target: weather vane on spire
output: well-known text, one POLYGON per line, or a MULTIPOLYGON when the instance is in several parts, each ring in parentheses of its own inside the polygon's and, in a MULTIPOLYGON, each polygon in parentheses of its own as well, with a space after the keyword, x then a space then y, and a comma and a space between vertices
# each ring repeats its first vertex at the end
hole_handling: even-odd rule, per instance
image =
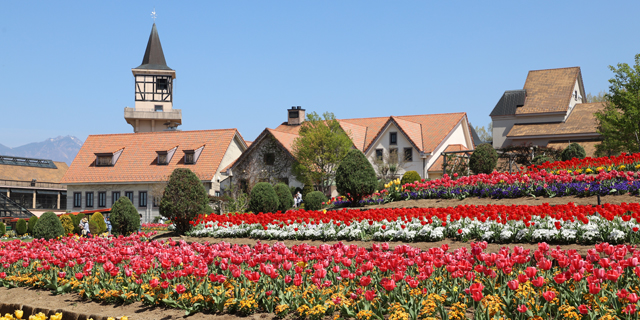
POLYGON ((157 19, 157 14, 155 10, 155 7, 151 14, 152 19, 153 18, 155 24, 156 17, 157 19))

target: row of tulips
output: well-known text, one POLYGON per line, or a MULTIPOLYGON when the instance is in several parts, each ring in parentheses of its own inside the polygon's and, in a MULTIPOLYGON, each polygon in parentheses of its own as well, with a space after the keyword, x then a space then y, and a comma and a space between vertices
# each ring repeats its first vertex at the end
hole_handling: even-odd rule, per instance
POLYGON ((362 211, 345 209, 330 211, 308 211, 300 210, 283 213, 228 215, 203 215, 193 222, 194 227, 187 234, 191 236, 206 237, 248 237, 260 239, 330 240, 422 241, 438 241, 448 238, 464 241, 475 240, 504 243, 531 243, 542 242, 591 244, 604 241, 615 243, 640 243, 640 203, 614 205, 606 204, 599 206, 578 206, 570 203, 565 205, 515 206, 496 205, 476 206, 465 205, 446 208, 385 208, 362 211))
MULTIPOLYGON (((7 313, 3 316, 0 315, 0 320, 22 320, 26 319, 31 320, 63 320, 63 312, 58 312, 48 317, 44 313, 40 312, 36 314, 30 316, 26 318, 23 310, 15 310, 13 314, 7 313)), ((121 320, 128 320, 128 316, 123 316, 118 319, 121 320)), ((107 320, 116 320, 116 318, 112 317, 108 317, 107 320)), ((93 320, 90 317, 89 320, 93 320)))
POLYGON ((137 236, 108 239, 66 238, 51 241, 35 240, 30 243, 15 241, 0 245, 0 283, 6 287, 29 286, 49 289, 56 293, 76 292, 88 299, 117 303, 140 301, 147 304, 183 308, 188 313, 203 311, 247 315, 257 312, 270 312, 282 317, 292 314, 297 318, 318 319, 329 316, 366 320, 377 319, 466 319, 471 312, 474 319, 636 319, 638 315, 638 296, 640 288, 640 253, 635 246, 596 244, 584 258, 572 250, 563 250, 541 243, 534 252, 518 247, 504 247, 496 253, 485 253, 487 242, 471 243, 470 250, 464 247, 452 251, 445 245, 424 251, 407 245, 400 245, 391 250, 388 244, 372 245, 372 249, 343 244, 312 246, 304 244, 289 247, 277 243, 272 246, 258 243, 253 247, 226 244, 144 241, 137 236))
POLYGON ((161 223, 144 223, 140 226, 143 232, 160 231, 167 231, 170 225, 169 224, 161 223))
POLYGON ((532 165, 527 167, 527 171, 541 171, 539 170, 554 171, 562 170, 569 171, 578 171, 587 173, 617 170, 623 171, 627 170, 640 171, 640 153, 628 154, 622 153, 621 155, 617 156, 593 158, 589 157, 582 159, 574 158, 570 160, 564 161, 547 162, 541 165, 532 165))

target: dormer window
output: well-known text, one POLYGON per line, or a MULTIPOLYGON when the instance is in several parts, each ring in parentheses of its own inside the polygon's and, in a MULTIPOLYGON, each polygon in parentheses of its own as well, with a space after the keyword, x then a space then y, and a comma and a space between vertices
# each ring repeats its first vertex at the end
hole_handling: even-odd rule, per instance
POLYGON ((122 153, 124 149, 124 148, 114 152, 107 152, 95 153, 96 158, 95 163, 96 166, 114 166, 122 153))
POLYGON ((184 163, 187 164, 196 164, 197 161, 204 148, 204 145, 201 146, 197 148, 191 148, 183 150, 184 154, 184 163))
POLYGON ((173 155, 177 149, 177 146, 175 147, 165 151, 156 151, 157 155, 157 164, 160 165, 168 165, 171 161, 173 155))

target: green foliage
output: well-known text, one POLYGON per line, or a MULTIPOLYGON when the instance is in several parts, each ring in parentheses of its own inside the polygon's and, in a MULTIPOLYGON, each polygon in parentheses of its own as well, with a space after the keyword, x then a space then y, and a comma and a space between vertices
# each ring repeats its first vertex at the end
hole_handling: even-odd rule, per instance
POLYGON ((80 235, 82 234, 82 230, 79 226, 79 225, 83 218, 85 218, 85 214, 80 213, 76 215, 70 215, 71 219, 72 217, 73 227, 74 225, 73 233, 80 235))
POLYGON ((140 218, 135 206, 131 202, 128 197, 120 197, 112 207, 111 210, 110 219, 112 226, 112 233, 118 235, 128 235, 137 231, 140 226, 140 218))
POLYGON ((421 178, 419 174, 415 171, 408 171, 404 173, 401 180, 401 185, 403 185, 408 183, 412 183, 417 181, 421 181, 421 178))
POLYGON ((59 217, 61 223, 65 231, 64 234, 67 235, 74 232, 74 226, 72 218, 73 215, 68 215, 66 214, 59 217))
POLYGON ((305 184, 301 192, 301 193, 303 200, 307 198, 305 197, 310 193, 314 191, 313 186, 310 184, 305 184))
POLYGON ((488 174, 492 172, 497 165, 498 155, 497 153, 490 144, 482 144, 478 146, 470 157, 469 162, 469 167, 475 174, 484 173, 488 174))
POLYGON ((34 229, 34 238, 43 238, 48 240, 50 239, 54 239, 65 234, 65 230, 60 220, 57 215, 53 212, 49 211, 44 213, 39 219, 34 229))
POLYGON ((274 190, 277 196, 279 201, 278 210, 284 212, 292 207, 293 207, 294 201, 293 196, 290 189, 285 183, 279 183, 274 186, 274 190))
POLYGON ((100 229, 100 228, 96 222, 96 221, 90 219, 89 222, 89 229, 91 234, 95 236, 101 234, 100 229))
POLYGON ((33 230, 38 221, 38 217, 34 216, 32 216, 31 218, 30 216, 27 227, 27 232, 31 235, 33 235, 33 230))
POLYGON ((323 193, 319 191, 313 191, 308 194, 304 201, 304 206, 305 210, 320 210, 322 207, 322 203, 327 201, 327 199, 323 193))
POLYGON ((159 208, 160 214, 172 221, 175 225, 178 232, 182 235, 191 228, 190 222, 199 214, 204 214, 207 210, 209 200, 205 189, 200 179, 191 170, 184 168, 177 168, 172 172, 164 192, 159 208))
POLYGON ((576 143, 571 143, 562 151, 561 156, 562 161, 565 161, 570 160, 574 158, 580 159, 584 159, 586 157, 586 153, 584 149, 580 144, 576 143))
POLYGON ((333 114, 328 112, 324 113, 322 119, 317 113, 313 112, 308 114, 299 131, 299 137, 294 140, 292 147, 294 157, 297 161, 293 166, 293 171, 298 181, 308 181, 321 187, 323 191, 328 193, 335 179, 336 170, 340 162, 351 148, 353 144, 348 133, 343 130, 333 114))
POLYGON ((4 236, 6 232, 6 227, 4 223, 2 222, 0 222, 0 237, 4 236))
MULTIPOLYGON (((91 216, 90 221, 94 221, 97 226, 97 233, 94 233, 90 228, 91 233, 97 235, 101 234, 107 231, 107 227, 105 221, 104 222, 104 217, 100 212, 96 212, 91 216)), ((91 223, 90 226, 91 228, 91 223)))
POLYGON ((257 213, 261 212, 265 213, 272 212, 276 212, 279 207, 279 198, 271 184, 267 182, 260 182, 255 185, 251 191, 249 203, 249 208, 253 213, 257 213))
POLYGON ((534 157, 531 162, 534 165, 541 165, 546 162, 552 162, 554 161, 553 158, 543 154, 539 154, 534 157))
POLYGON ((22 219, 18 219, 16 226, 16 232, 18 236, 22 236, 27 233, 27 224, 26 220, 22 219))
POLYGON ((378 183, 375 170, 364 154, 360 150, 352 149, 347 154, 340 163, 336 171, 336 187, 338 192, 342 195, 348 198, 353 206, 359 205, 359 201, 365 196, 374 192, 378 183))
POLYGON ((605 95, 605 106, 604 110, 598 111, 595 115, 598 121, 598 132, 603 136, 603 140, 596 148, 596 155, 611 155, 618 154, 622 152, 638 152, 640 145, 640 54, 635 55, 635 66, 630 66, 626 63, 619 63, 617 67, 609 66, 610 70, 614 72, 614 78, 610 79, 609 93, 605 95))
POLYGON ((493 141, 492 131, 493 129, 493 122, 490 122, 487 127, 486 130, 484 126, 477 126, 474 128, 478 136, 483 143, 492 143, 493 141))

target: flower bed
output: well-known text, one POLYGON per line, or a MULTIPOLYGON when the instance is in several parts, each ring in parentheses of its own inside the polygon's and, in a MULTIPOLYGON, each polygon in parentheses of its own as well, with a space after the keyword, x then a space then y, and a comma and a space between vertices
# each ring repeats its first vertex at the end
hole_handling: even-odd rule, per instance
POLYGON ((589 157, 582 159, 574 159, 566 161, 547 162, 541 165, 532 165, 526 168, 530 171, 537 171, 544 170, 549 171, 566 170, 577 171, 589 173, 593 172, 597 172, 617 170, 623 171, 628 170, 632 170, 636 171, 640 170, 640 153, 628 154, 624 153, 618 156, 593 158, 589 157))
POLYGON ((170 225, 162 223, 143 223, 141 226, 141 228, 143 232, 160 231, 167 231, 170 225))
POLYGON ((605 241, 616 243, 639 243, 640 213, 640 204, 636 203, 616 205, 605 204, 601 206, 578 206, 571 203, 566 205, 514 206, 493 205, 481 206, 460 206, 453 208, 397 208, 373 209, 364 211, 344 209, 333 211, 308 211, 300 210, 281 213, 201 216, 191 224, 195 226, 187 235, 205 237, 249 237, 261 239, 334 240, 421 241, 438 241, 448 238, 464 241, 473 239, 494 242, 542 242, 590 244, 605 241))
POLYGON ((548 319, 552 317, 580 318, 580 314, 588 314, 590 319, 618 316, 637 315, 640 268, 639 264, 640 252, 631 246, 602 244, 594 246, 585 258, 570 250, 553 249, 542 242, 533 253, 519 247, 502 249, 497 253, 485 254, 486 242, 471 244, 471 250, 463 248, 450 252, 447 246, 422 251, 403 244, 390 251, 388 244, 374 245, 371 251, 354 245, 347 246, 342 244, 314 246, 300 245, 289 248, 281 244, 268 245, 257 243, 254 248, 223 243, 210 244, 146 241, 137 236, 107 239, 65 238, 51 241, 35 240, 30 244, 17 241, 0 244, 0 284, 6 286, 29 286, 49 289, 56 293, 76 292, 89 299, 114 303, 129 303, 135 301, 184 309, 189 313, 205 310, 246 315, 261 311, 271 312, 282 318, 290 313, 302 318, 321 319, 325 314, 359 319, 466 319, 466 312, 474 312, 474 320, 501 317, 515 319, 548 319))

